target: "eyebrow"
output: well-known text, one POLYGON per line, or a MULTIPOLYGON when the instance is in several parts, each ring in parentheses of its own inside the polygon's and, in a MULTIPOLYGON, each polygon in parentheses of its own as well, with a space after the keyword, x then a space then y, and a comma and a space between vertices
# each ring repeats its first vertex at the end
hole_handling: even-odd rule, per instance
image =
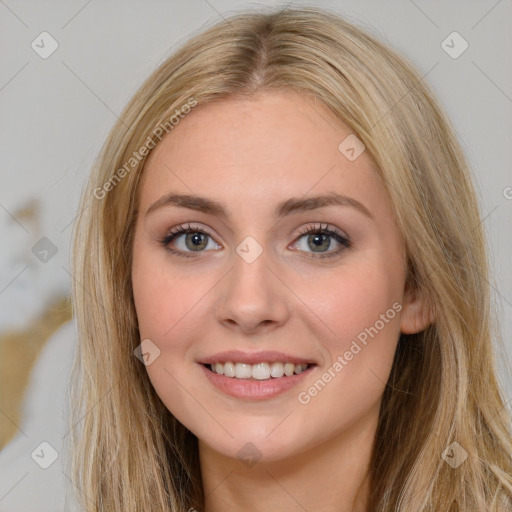
MULTIPOLYGON (((276 217, 281 218, 289 215, 318 209, 329 206, 333 206, 352 207, 371 219, 375 218, 363 204, 351 197, 334 193, 306 198, 291 198, 278 204, 274 212, 276 217)), ((146 210, 146 215, 160 208, 171 206, 186 208, 212 215, 225 219, 229 217, 229 213, 222 204, 209 198, 192 195, 168 193, 157 200, 146 210)))

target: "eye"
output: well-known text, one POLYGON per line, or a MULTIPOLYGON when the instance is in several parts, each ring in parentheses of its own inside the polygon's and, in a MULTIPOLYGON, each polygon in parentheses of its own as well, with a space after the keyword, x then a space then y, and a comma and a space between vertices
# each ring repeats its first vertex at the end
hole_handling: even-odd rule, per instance
POLYGON ((193 257, 193 252, 199 253, 204 251, 206 249, 217 249, 221 246, 214 241, 210 234, 201 228, 191 226, 189 223, 186 227, 183 225, 177 227, 170 231, 160 242, 167 249, 171 252, 180 256, 187 257, 193 257), (177 249, 171 247, 172 242, 176 245, 177 249))
POLYGON ((310 226, 301 231, 301 235, 295 243, 301 251, 308 252, 310 248, 312 253, 310 257, 315 258, 326 258, 338 256, 343 251, 351 246, 351 241, 347 236, 336 230, 330 229, 328 225, 320 226, 310 226), (332 246, 338 245, 338 250, 329 250, 332 246))
MULTIPOLYGON (((317 258, 326 258, 338 256, 343 251, 351 246, 351 241, 347 236, 336 230, 331 228, 327 225, 323 226, 310 226, 302 230, 295 244, 301 252, 311 253, 308 257, 317 258), (339 249, 333 250, 328 250, 337 245, 339 249)), ((206 250, 219 249, 221 246, 215 242, 210 234, 206 231, 199 227, 194 227, 189 224, 178 226, 169 232, 160 242, 164 247, 172 253, 184 257, 194 257, 194 253, 202 253, 206 250), (171 247, 173 243, 176 247, 171 247)))

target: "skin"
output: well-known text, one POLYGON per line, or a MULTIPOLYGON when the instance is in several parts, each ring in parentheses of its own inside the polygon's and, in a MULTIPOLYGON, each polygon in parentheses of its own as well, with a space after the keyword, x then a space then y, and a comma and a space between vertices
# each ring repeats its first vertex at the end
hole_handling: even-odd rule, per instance
POLYGON ((427 324, 422 298, 405 288, 404 246, 394 220, 391 203, 366 151, 351 162, 337 148, 351 132, 320 103, 292 91, 266 92, 247 98, 234 98, 197 106, 149 155, 139 193, 139 211, 134 236, 132 281, 141 339, 150 339, 161 353, 146 369, 157 394, 172 413, 198 437, 207 512, 226 510, 268 510, 363 511, 368 490, 366 474, 378 420, 379 407, 400 333, 419 332, 427 324), (275 350, 316 361, 316 365, 299 386, 261 402, 225 396, 207 380, 199 359, 233 348, 246 351, 275 350), (396 303, 403 307, 308 404, 299 403, 298 394, 310 388, 350 346, 360 333, 371 326, 396 303), (371 217, 351 206, 333 205, 276 218, 274 207, 284 200, 333 193, 348 196, 364 205, 371 217), (208 197, 222 203, 230 214, 225 220, 212 214, 175 206, 164 206, 145 214, 153 203, 170 192, 208 197), (343 248, 332 236, 327 251, 337 256, 321 259, 307 243, 314 235, 301 235, 301 229, 322 224, 350 237, 351 247, 343 248), (188 258, 171 253, 161 242, 169 230, 184 223, 209 231, 201 253, 191 250, 182 234, 169 245, 192 256, 188 258), (248 235, 256 239, 263 252, 249 264, 235 250, 248 235), (257 464, 250 466, 237 454, 250 441, 257 464))

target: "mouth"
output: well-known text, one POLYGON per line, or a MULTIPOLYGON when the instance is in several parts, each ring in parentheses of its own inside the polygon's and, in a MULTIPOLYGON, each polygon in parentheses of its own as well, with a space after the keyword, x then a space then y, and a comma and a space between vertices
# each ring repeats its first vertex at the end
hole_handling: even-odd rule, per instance
POLYGON ((264 381, 279 379, 285 377, 290 377, 304 373, 315 365, 314 363, 298 363, 274 361, 275 362, 262 362, 255 364, 245 363, 230 361, 220 362, 204 364, 205 368, 215 374, 234 379, 238 379, 264 381))
POLYGON ((227 395, 242 400, 256 401, 269 399, 276 397, 297 386, 313 372, 318 365, 316 361, 279 352, 262 350, 255 352, 236 350, 230 350, 197 360, 202 370, 204 375, 213 388, 227 395))

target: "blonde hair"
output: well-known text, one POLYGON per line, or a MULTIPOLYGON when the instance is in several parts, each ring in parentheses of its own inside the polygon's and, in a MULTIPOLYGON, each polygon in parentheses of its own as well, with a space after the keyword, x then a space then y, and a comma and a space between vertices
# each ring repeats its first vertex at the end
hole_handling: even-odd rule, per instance
POLYGON ((176 420, 156 395, 143 365, 133 354, 140 341, 130 281, 134 224, 137 213, 139 185, 147 152, 130 168, 125 165, 143 145, 154 147, 156 127, 169 125, 170 116, 193 98, 198 105, 236 95, 247 96, 273 89, 292 89, 321 101, 363 141, 390 196, 405 245, 408 265, 407 285, 419 291, 435 314, 435 322, 417 335, 401 335, 389 381, 384 393, 370 467, 371 490, 367 509, 373 512, 420 511, 502 511, 512 509, 512 471, 510 426, 497 380, 493 352, 493 333, 487 259, 479 211, 466 160, 447 118, 420 74, 407 60, 366 32, 329 11, 313 8, 285 9, 268 12, 244 12, 228 18, 189 40, 153 73, 128 104, 104 146, 81 203, 74 244, 73 301, 79 336, 74 368, 73 473, 85 511, 187 511, 191 506, 201 511, 204 501, 195 436, 176 420), (456 470, 444 461, 441 454, 455 441, 469 454, 456 470))

